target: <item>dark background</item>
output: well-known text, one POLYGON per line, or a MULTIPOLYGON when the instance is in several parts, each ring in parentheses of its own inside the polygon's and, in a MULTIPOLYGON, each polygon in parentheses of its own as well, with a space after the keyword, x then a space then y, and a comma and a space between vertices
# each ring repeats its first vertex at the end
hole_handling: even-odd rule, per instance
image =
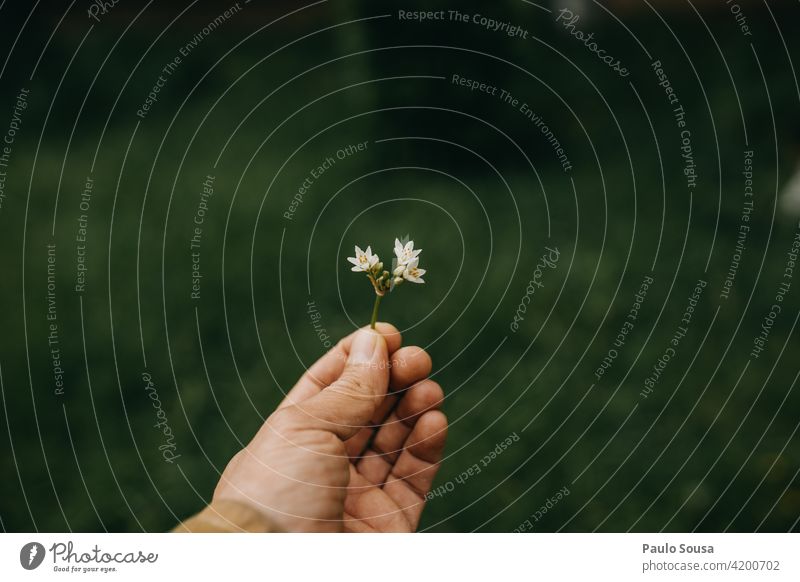
POLYGON ((308 365, 324 352, 305 307, 313 300, 332 339, 368 322, 372 301, 370 287, 346 267, 355 243, 389 257, 394 236, 409 234, 423 251, 427 285, 401 289, 385 301, 380 317, 402 328, 406 342, 429 349, 452 426, 438 485, 453 489, 430 502, 421 527, 436 531, 511 531, 566 486, 570 492, 533 525, 540 531, 796 530, 800 511, 796 330, 800 281, 794 281, 760 358, 748 356, 782 278, 798 222, 776 203, 798 160, 797 2, 739 2, 753 34, 745 37, 723 2, 574 2, 583 29, 632 72, 622 79, 554 21, 560 3, 276 2, 246 4, 185 56, 144 120, 135 115, 164 67, 193 37, 233 3, 121 2, 96 22, 87 17, 88 1, 64 5, 7 1, 1 9, 0 131, 6 132, 20 87, 31 93, 13 148, 0 220, 0 371, 2 378, 0 517, 4 530, 163 531, 207 502, 220 472, 308 365), (568 153, 573 169, 565 173, 539 130, 511 105, 450 83, 453 73, 505 88, 540 114, 568 153), (674 115, 649 65, 660 59, 686 111, 699 178, 696 190, 687 190, 674 115), (459 22, 399 22, 397 10, 456 9, 518 24, 530 32, 527 41, 459 22), (719 298, 737 242, 742 211, 744 150, 754 151, 754 213, 730 298, 719 298), (708 281, 687 335, 649 398, 639 396, 646 378, 668 345, 698 279, 708 281), (65 390, 56 396, 48 338, 47 244, 56 243, 56 305, 65 390), (192 222, 206 175, 214 175, 214 191, 203 231, 201 299, 190 299, 192 222), (610 370, 597 382, 594 373, 611 346, 645 274, 655 276, 638 321, 610 370), (301 182, 327 155, 366 140, 367 151, 338 162, 315 183, 290 222, 282 217, 301 182), (77 219, 86 176, 94 179, 88 229, 86 290, 75 293, 77 219), (547 272, 517 333, 509 326, 546 245, 561 252, 558 268, 547 272), (142 374, 151 374, 180 458, 167 464, 142 374), (463 483, 454 480, 515 432, 520 440, 463 483))

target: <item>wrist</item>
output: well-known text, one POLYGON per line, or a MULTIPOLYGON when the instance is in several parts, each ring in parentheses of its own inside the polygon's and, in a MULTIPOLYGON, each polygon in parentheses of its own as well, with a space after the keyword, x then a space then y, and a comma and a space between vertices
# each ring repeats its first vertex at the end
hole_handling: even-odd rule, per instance
POLYGON ((226 499, 217 499, 197 514, 186 520, 173 529, 173 533, 267 533, 280 531, 266 515, 247 503, 226 499))

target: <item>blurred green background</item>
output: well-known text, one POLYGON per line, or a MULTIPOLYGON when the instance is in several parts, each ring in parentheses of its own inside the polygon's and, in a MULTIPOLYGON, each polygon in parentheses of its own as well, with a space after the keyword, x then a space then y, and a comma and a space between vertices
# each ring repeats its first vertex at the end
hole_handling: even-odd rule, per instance
POLYGON ((0 131, 6 131, 21 87, 31 91, 13 147, 0 219, 2 329, 0 348, 2 382, 0 516, 4 530, 165 531, 207 502, 224 464, 249 439, 302 371, 325 351, 305 306, 314 300, 327 334, 337 339, 370 319, 370 287, 346 267, 355 243, 389 256, 395 236, 409 234, 421 248, 427 283, 388 297, 380 315, 430 352, 452 426, 437 486, 447 486, 511 434, 521 438, 479 472, 428 504, 421 528, 434 531, 513 531, 566 485, 571 492, 534 524, 535 531, 796 530, 800 509, 796 335, 799 283, 795 280, 760 358, 748 357, 783 275, 798 220, 775 209, 777 197, 798 162, 798 84, 790 58, 797 57, 798 4, 741 2, 752 36, 745 36, 728 8, 717 3, 571 3, 583 29, 632 72, 623 79, 555 22, 560 5, 521 3, 330 2, 305 7, 295 2, 248 3, 199 41, 167 79, 145 118, 136 115, 166 64, 232 3, 162 3, 141 8, 119 4, 94 22, 84 6, 35 8, 9 1, 0 11, 4 55, 0 131), (650 64, 660 59, 686 111, 699 178, 696 190, 687 190, 675 118, 650 64), (565 150, 574 169, 564 172, 543 134, 513 105, 451 83, 453 73, 503 88, 541 115, 565 150), (529 38, 512 38, 470 23, 401 21, 397 10, 453 9, 523 26, 529 38), (639 396, 645 379, 667 347, 699 278, 709 282, 687 334, 650 397, 639 396), (754 151, 754 213, 730 298, 719 298, 740 231, 745 150, 754 151), (594 373, 611 347, 645 275, 655 277, 636 324, 610 370, 598 382, 594 373), (55 297, 64 394, 55 394, 48 318, 47 244, 56 244, 55 297), (367 141, 367 150, 338 161, 313 184, 290 221, 283 216, 308 172, 342 147, 367 141), (191 299, 193 223, 207 176, 214 176, 200 247, 201 296, 191 299), (546 245, 560 250, 558 268, 546 271, 518 332, 509 327, 546 245), (150 374, 174 437, 176 463, 165 462, 159 448, 164 442, 142 374, 150 374), (76 293, 78 218, 88 217, 86 289, 76 293), (94 182, 89 210, 79 207, 87 176, 94 182))

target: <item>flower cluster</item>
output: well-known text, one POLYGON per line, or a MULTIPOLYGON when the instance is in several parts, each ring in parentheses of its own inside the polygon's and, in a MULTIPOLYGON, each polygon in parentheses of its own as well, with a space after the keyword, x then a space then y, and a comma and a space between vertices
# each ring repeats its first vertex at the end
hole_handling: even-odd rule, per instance
POLYGON ((374 288, 377 295, 383 296, 395 286, 406 280, 418 284, 424 283, 422 276, 426 273, 426 269, 419 269, 419 256, 421 249, 414 250, 414 242, 410 241, 403 245, 399 239, 395 239, 395 246, 394 250, 396 257, 393 261, 391 273, 385 269, 377 254, 373 254, 370 246, 364 251, 359 246, 355 246, 355 257, 348 257, 348 261, 353 264, 352 271, 366 273, 374 288))
POLYGON ((373 314, 372 327, 374 327, 378 308, 381 298, 405 281, 420 284, 425 282, 423 277, 427 270, 419 268, 419 256, 423 249, 414 249, 414 242, 410 240, 404 243, 396 238, 394 250, 395 257, 392 261, 391 271, 384 269, 384 264, 380 259, 377 254, 373 254, 371 247, 367 246, 366 251, 362 250, 359 246, 355 246, 355 257, 348 257, 348 261, 353 265, 351 271, 366 273, 373 287, 377 297, 373 314))

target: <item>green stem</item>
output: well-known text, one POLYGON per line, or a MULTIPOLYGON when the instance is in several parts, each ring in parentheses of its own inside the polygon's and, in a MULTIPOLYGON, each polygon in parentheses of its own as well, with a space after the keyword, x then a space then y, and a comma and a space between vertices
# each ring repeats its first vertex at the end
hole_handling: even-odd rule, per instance
POLYGON ((375 301, 371 319, 371 328, 375 330, 378 314, 379 308, 382 297, 382 295, 376 295, 376 299, 375 301))

